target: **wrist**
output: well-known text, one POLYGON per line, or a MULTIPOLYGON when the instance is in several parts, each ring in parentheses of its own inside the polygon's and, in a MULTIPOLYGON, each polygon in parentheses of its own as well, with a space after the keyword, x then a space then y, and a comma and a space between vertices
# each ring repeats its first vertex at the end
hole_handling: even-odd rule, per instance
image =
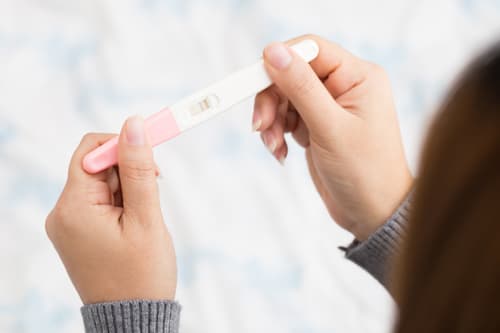
POLYGON ((392 269, 393 258, 395 253, 397 253, 406 236, 408 220, 411 214, 412 206, 412 191, 398 208, 394 214, 365 241, 354 240, 348 247, 339 248, 345 252, 346 258, 357 264, 368 272, 386 287, 391 285, 391 274, 389 274, 392 269))
POLYGON ((401 205, 405 203, 412 192, 414 184, 414 179, 408 172, 408 175, 404 181, 398 182, 398 186, 384 196, 382 202, 377 203, 375 204, 371 214, 369 213, 363 223, 357 223, 351 232, 357 240, 362 241, 366 240, 389 221, 395 212, 397 212, 401 205))

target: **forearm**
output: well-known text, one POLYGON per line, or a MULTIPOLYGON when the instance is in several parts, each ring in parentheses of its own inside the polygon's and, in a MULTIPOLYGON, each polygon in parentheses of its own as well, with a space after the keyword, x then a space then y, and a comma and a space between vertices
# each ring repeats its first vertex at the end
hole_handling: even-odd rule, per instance
POLYGON ((346 258, 354 262, 365 270, 387 288, 390 284, 391 273, 393 259, 400 249, 400 247, 406 236, 408 222, 412 204, 412 195, 410 194, 400 206, 398 209, 388 221, 364 242, 354 241, 345 249, 344 247, 346 258))
POLYGON ((82 306, 81 311, 86 333, 103 333, 107 332, 126 333, 142 333, 146 332, 167 333, 177 333, 179 328, 179 316, 181 308, 177 302, 167 301, 159 301, 137 300, 135 301, 126 301, 94 304, 82 306))

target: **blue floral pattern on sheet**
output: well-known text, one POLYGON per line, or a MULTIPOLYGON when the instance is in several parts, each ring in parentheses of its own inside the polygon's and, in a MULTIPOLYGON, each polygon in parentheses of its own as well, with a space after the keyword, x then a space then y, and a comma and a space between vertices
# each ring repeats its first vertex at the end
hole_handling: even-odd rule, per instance
MULTIPOLYGON (((0 332, 24 333, 45 332, 82 332, 78 297, 44 231, 44 221, 63 187, 68 162, 83 133, 93 131, 118 131, 123 120, 130 114, 147 115, 259 58, 266 43, 312 32, 339 43, 361 57, 383 65, 391 76, 407 153, 414 168, 426 123, 453 79, 467 61, 500 32, 500 4, 499 0, 383 1, 192 0, 43 0, 5 0, 0 3, 0 176, 0 332)), ((389 332, 393 306, 386 292, 361 270, 343 259, 336 247, 350 242, 350 236, 330 221, 308 177, 302 153, 293 143, 285 169, 277 164, 250 129, 252 104, 249 100, 221 116, 157 148, 156 157, 163 174, 160 184, 165 220, 174 238, 179 260, 178 300, 183 304, 181 332, 257 332, 389 332)))

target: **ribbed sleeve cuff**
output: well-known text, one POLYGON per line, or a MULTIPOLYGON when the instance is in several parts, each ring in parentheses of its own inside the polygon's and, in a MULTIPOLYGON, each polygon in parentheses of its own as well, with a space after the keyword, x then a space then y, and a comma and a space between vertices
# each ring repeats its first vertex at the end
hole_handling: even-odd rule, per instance
POLYGON ((354 240, 346 249, 344 247, 346 258, 357 264, 369 273, 383 285, 386 287, 390 284, 389 278, 390 278, 391 263, 393 258, 399 251, 400 245, 406 236, 408 222, 412 205, 412 194, 410 194, 401 205, 389 220, 364 242, 354 240))
POLYGON ((125 301, 85 305, 81 309, 86 333, 143 333, 147 332, 156 333, 177 333, 179 328, 179 318, 181 307, 177 302, 167 301, 132 300, 134 301, 125 301))

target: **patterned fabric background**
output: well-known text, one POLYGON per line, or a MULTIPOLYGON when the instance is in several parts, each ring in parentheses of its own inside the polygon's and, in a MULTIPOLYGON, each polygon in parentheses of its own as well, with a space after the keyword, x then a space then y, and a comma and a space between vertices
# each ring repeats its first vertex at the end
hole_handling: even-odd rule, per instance
MULTIPOLYGON (((314 32, 339 43, 364 58, 384 65, 393 83, 408 158, 415 170, 420 143, 427 123, 444 92, 468 59, 500 33, 500 0, 405 0, 353 1, 238 0, 0 0, 0 254, 0 332, 82 332, 78 297, 44 231, 44 220, 62 188, 70 156, 85 131, 117 132, 127 115, 147 115, 257 59, 266 43, 314 32)), ((179 257, 178 299, 183 305, 181 332, 390 332, 393 303, 383 288, 358 268, 346 261, 336 247, 350 242, 351 236, 336 226, 327 215, 309 179, 303 155, 294 145, 284 169, 268 154, 257 135, 251 133, 252 100, 156 149, 156 157, 163 174, 160 186, 166 222, 172 232, 179 257)))

